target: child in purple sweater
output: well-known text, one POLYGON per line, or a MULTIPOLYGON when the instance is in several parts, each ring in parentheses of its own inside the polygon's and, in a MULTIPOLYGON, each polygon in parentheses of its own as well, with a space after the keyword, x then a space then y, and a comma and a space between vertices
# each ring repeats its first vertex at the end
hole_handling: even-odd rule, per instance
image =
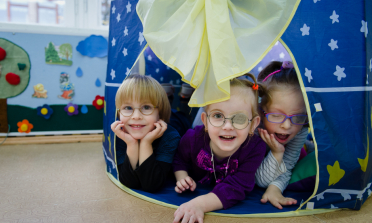
POLYGON ((266 149, 266 144, 261 138, 253 134, 255 129, 260 122, 260 117, 258 111, 258 87, 254 75, 248 74, 255 82, 254 84, 246 79, 239 79, 235 78, 230 81, 230 100, 212 104, 207 106, 201 116, 204 126, 198 126, 192 130, 188 130, 181 140, 173 161, 173 167, 177 181, 175 189, 176 193, 181 193, 187 190, 195 191, 197 185, 196 182, 203 184, 207 184, 211 183, 215 185, 211 193, 197 197, 181 205, 174 214, 174 222, 179 222, 182 217, 182 222, 203 222, 204 213, 224 208, 226 209, 231 207, 241 200, 244 200, 247 194, 253 189, 255 182, 255 173, 264 157, 266 149))

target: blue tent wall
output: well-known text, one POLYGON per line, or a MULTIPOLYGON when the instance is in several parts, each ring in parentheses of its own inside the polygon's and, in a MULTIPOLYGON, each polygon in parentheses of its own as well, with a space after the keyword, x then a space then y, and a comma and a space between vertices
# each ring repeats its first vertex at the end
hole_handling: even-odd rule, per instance
POLYGON ((361 0, 355 1, 337 1, 337 3, 328 1, 302 1, 298 8, 294 17, 282 38, 292 53, 298 66, 298 70, 301 74, 308 99, 308 103, 312 119, 314 135, 318 148, 319 180, 319 186, 315 194, 319 195, 309 201, 310 203, 302 208, 329 208, 334 207, 359 209, 369 194, 368 189, 363 193, 363 199, 359 199, 355 193, 361 193, 371 181, 371 169, 369 165, 365 173, 362 169, 358 159, 365 159, 367 154, 367 134, 371 132, 370 117, 366 113, 365 107, 369 107, 369 101, 366 105, 366 94, 365 90, 366 82, 366 40, 365 33, 360 31, 362 26, 362 21, 366 21, 365 16, 365 2, 361 0), (337 161, 340 166, 340 172, 345 171, 344 176, 331 180, 337 169, 337 161), (346 77, 339 78, 334 73, 338 70, 342 70, 346 77), (309 34, 303 34, 301 30, 305 25, 309 28, 309 34), (338 48, 331 48, 329 44, 333 41, 337 41, 338 48), (338 16, 338 21, 331 19, 333 12, 338 16), (315 104, 321 105, 322 111, 316 111, 315 104), (311 71, 311 79, 309 74, 306 70, 311 71))
MULTIPOLYGON (((301 209, 338 208, 350 208, 359 209, 371 192, 370 187, 372 171, 369 164, 364 172, 358 159, 370 158, 368 138, 371 142, 371 91, 370 87, 371 65, 371 33, 365 37, 365 33, 361 31, 362 21, 366 21, 371 27, 371 1, 356 0, 352 1, 345 0, 339 1, 312 1, 308 0, 301 2, 292 21, 283 35, 282 40, 292 54, 292 59, 297 65, 298 72, 303 80, 303 89, 305 98, 308 103, 308 111, 312 118, 312 128, 317 147, 319 171, 318 178, 318 187, 309 201, 303 205, 301 209), (330 175, 342 170, 346 173, 330 182, 330 175), (332 49, 329 45, 332 39, 337 42, 338 48, 332 49), (339 17, 337 22, 331 19, 334 10, 339 17), (308 35, 300 29, 310 27, 308 35), (323 111, 317 111, 314 104, 320 105, 323 111), (339 79, 335 74, 346 74, 339 79), (339 162, 340 169, 336 169, 339 162), (311 80, 309 74, 311 70, 311 80)), ((146 44, 145 40, 141 41, 142 25, 135 11, 136 0, 128 1, 113 1, 116 10, 111 9, 109 40, 109 51, 105 95, 104 129, 103 148, 107 165, 107 173, 118 180, 115 162, 114 145, 115 141, 110 126, 115 119, 115 97, 118 87, 146 44), (128 36, 124 33, 128 28, 128 36), (127 56, 123 51, 127 48, 127 56)))

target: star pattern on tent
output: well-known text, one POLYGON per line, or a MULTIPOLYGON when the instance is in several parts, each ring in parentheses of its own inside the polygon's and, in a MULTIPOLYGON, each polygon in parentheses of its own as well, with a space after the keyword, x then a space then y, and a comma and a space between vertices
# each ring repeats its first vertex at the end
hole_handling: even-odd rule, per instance
POLYGON ((142 32, 139 32, 139 38, 138 40, 140 43, 141 46, 144 40, 144 37, 142 32))
POLYGON ((321 0, 313 0, 314 4, 315 3, 321 0))
POLYGON ((336 41, 332 39, 331 38, 331 42, 327 45, 331 47, 331 50, 338 49, 337 42, 338 42, 336 39, 336 41))
MULTIPOLYGON (((364 172, 366 172, 368 164, 369 158, 369 137, 368 137, 367 138, 367 146, 366 157, 364 159, 358 158, 358 161, 361 167, 361 170, 364 172)), ((372 113, 371 111, 371 115, 372 117, 372 113)), ((367 132, 367 137, 368 135, 368 134, 367 132)))
POLYGON ((112 77, 112 81, 116 76, 115 75, 115 70, 111 69, 111 71, 110 76, 112 77))
POLYGON ((369 67, 371 73, 372 71, 372 57, 370 60, 370 64, 369 67))
POLYGON ((127 56, 128 55, 127 50, 125 47, 122 52, 124 55, 125 56, 127 56))
POLYGON ((172 79, 169 83, 173 85, 173 81, 172 79))
POLYGON ((149 54, 147 58, 150 62, 152 60, 152 56, 150 55, 149 54))
POLYGON ((338 21, 339 15, 337 15, 334 9, 332 16, 331 14, 330 19, 332 19, 332 24, 335 24, 333 23, 338 22, 339 24, 339 19, 338 21))
POLYGON ((366 38, 368 34, 368 29, 367 22, 363 20, 361 21, 362 25, 362 26, 360 30, 362 32, 364 32, 366 38))
POLYGON ((258 66, 258 70, 259 72, 263 70, 262 66, 260 66, 259 68, 258 66))
POLYGON ((115 14, 116 9, 115 5, 113 5, 112 10, 112 14, 115 14))
POLYGON ((331 209, 338 209, 338 207, 337 207, 332 204, 331 205, 331 209))
POLYGON ((108 138, 109 146, 109 151, 112 156, 111 147, 110 133, 107 138, 108 138))
POLYGON ((162 77, 161 76, 160 81, 163 81, 165 79, 162 77))
POLYGON ((116 39, 114 37, 111 42, 113 47, 114 46, 116 45, 116 39))
POLYGON ((282 51, 279 55, 280 58, 284 58, 285 56, 285 55, 282 51))
POLYGON ((180 85, 180 80, 178 78, 176 81, 177 86, 179 83, 180 85))
POLYGON ((345 172, 342 168, 341 170, 338 160, 337 162, 336 160, 333 166, 329 165, 327 165, 327 170, 330 176, 329 177, 329 182, 328 186, 334 185, 334 184, 338 183, 345 174, 345 172))
POLYGON ((124 31, 124 36, 128 36, 128 30, 126 25, 124 31))
POLYGON ((301 33, 302 31, 302 36, 309 35, 310 26, 309 28, 305 23, 302 28, 300 28, 301 33))
POLYGON ((156 70, 156 73, 159 73, 160 69, 158 67, 156 70))
POLYGON ((131 12, 131 5, 129 1, 128 2, 127 6, 126 4, 127 13, 131 12))
POLYGON ((116 18, 117 20, 118 23, 121 19, 121 14, 119 12, 116 18))
POLYGON ((341 68, 340 66, 336 65, 336 71, 334 73, 335 76, 337 76, 337 80, 340 81, 341 81, 341 78, 345 78, 346 76, 346 74, 344 72, 345 68, 341 68))
POLYGON ((372 191, 369 189, 368 189, 367 193, 368 191, 368 196, 370 196, 372 191))
POLYGON ((312 71, 307 69, 306 67, 305 70, 305 74, 304 74, 308 79, 309 84, 313 78, 311 74, 312 71))
POLYGON ((168 66, 165 68, 168 70, 171 68, 168 66))
POLYGON ((126 73, 127 77, 130 73, 130 70, 127 66, 126 71, 125 75, 126 73))

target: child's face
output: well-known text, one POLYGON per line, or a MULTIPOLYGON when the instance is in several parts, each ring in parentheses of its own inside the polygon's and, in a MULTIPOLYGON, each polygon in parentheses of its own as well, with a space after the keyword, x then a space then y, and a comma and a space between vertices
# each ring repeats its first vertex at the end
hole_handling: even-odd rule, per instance
MULTIPOLYGON (((271 103, 261 108, 267 113, 280 113, 284 114, 288 116, 298 114, 306 114, 306 109, 303 97, 300 91, 294 90, 282 90, 273 92, 272 97, 271 103)), ((303 125, 294 125, 290 119, 286 119, 283 123, 273 123, 268 121, 266 117, 263 117, 263 123, 265 128, 269 134, 274 134, 275 139, 280 143, 284 145, 294 138, 298 132, 302 129, 303 125)))
POLYGON ((202 120, 211 140, 210 145, 213 150, 214 154, 221 158, 230 156, 236 151, 238 150, 242 143, 246 140, 249 133, 254 131, 260 121, 260 117, 258 116, 255 117, 246 128, 242 129, 235 129, 230 120, 225 120, 225 122, 222 126, 218 127, 213 126, 208 119, 207 115, 209 115, 214 111, 218 111, 222 113, 226 118, 231 118, 234 114, 241 113, 245 114, 250 121, 252 118, 252 109, 250 101, 244 102, 241 96, 240 96, 232 90, 230 99, 226 101, 213 104, 208 106, 208 110, 207 113, 202 113, 202 120))
POLYGON ((154 123, 156 123, 159 119, 159 112, 158 108, 155 108, 152 114, 148 115, 143 115, 140 111, 140 109, 134 109, 136 108, 140 108, 147 105, 150 106, 155 106, 149 101, 140 102, 132 101, 128 101, 130 102, 125 102, 120 108, 120 109, 124 109, 125 108, 134 110, 132 115, 128 117, 124 116, 120 113, 119 112, 120 118, 120 122, 121 120, 124 124, 124 130, 128 133, 135 139, 139 140, 144 138, 147 134, 148 133, 154 129, 155 127, 154 123))

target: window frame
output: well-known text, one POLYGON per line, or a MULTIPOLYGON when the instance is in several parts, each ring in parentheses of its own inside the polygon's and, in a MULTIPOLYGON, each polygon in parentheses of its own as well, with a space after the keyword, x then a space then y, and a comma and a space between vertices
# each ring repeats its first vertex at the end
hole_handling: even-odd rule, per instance
POLYGON ((47 34, 70 35, 93 35, 91 34, 102 35, 108 38, 109 26, 102 26, 101 15, 101 0, 65 0, 64 17, 65 26, 57 25, 48 25, 28 23, 0 22, 0 32, 11 32, 15 33, 17 32, 34 33, 47 34))

